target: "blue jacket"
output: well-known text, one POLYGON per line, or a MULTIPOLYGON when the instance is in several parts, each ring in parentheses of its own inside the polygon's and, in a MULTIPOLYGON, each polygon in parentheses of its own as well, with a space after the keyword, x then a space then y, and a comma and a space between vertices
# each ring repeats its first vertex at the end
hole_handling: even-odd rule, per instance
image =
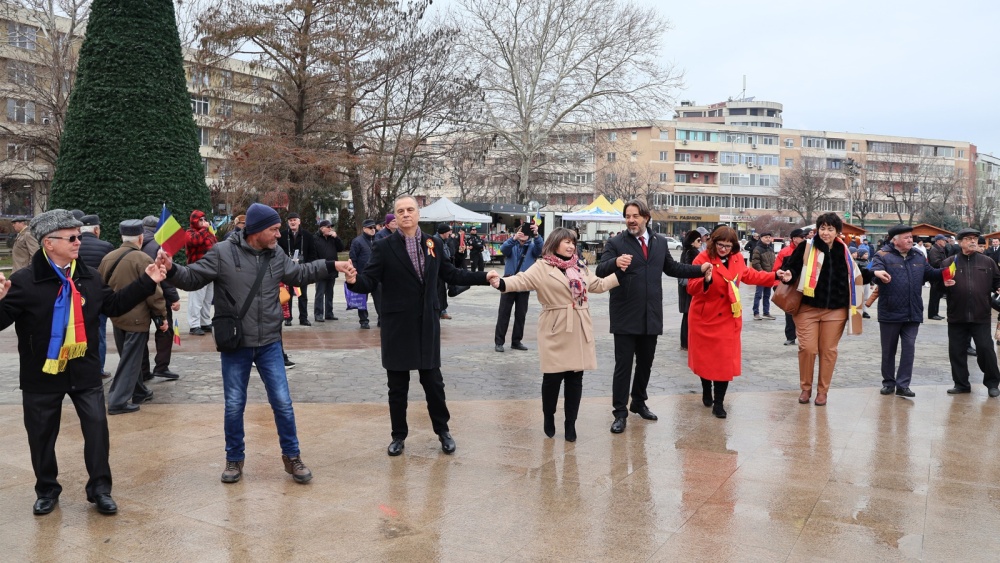
POLYGON ((941 281, 941 269, 933 268, 922 253, 914 249, 907 253, 905 259, 893 245, 889 244, 872 257, 871 267, 872 271, 887 271, 891 277, 890 283, 885 284, 876 277, 874 281, 878 284, 879 291, 878 306, 878 322, 922 322, 924 309, 921 290, 924 283, 928 281, 941 281))
POLYGON ((532 238, 524 244, 518 244, 516 240, 513 236, 509 238, 501 245, 500 250, 505 259, 505 263, 504 276, 511 276, 528 269, 542 253, 543 241, 543 237, 539 235, 532 238), (519 271, 517 267, 522 255, 525 255, 519 271))

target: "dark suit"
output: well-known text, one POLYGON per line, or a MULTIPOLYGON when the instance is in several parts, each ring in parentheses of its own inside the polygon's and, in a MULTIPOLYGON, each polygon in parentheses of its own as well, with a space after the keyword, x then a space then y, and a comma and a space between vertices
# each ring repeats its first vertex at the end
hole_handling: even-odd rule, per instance
POLYGON ((393 439, 405 439, 408 432, 406 420, 407 399, 410 371, 419 370, 421 384, 424 388, 434 431, 438 434, 448 431, 449 412, 446 405, 443 381, 440 370, 440 305, 438 299, 438 280, 460 285, 487 285, 486 273, 475 273, 457 269, 445 257, 443 250, 436 244, 432 255, 426 243, 432 238, 421 232, 419 250, 424 261, 423 275, 419 276, 407 251, 403 236, 398 232, 375 241, 370 259, 363 272, 359 272, 355 283, 347 286, 352 292, 369 293, 377 286, 383 286, 381 309, 381 336, 382 364, 387 371, 390 413, 393 439))
POLYGON ((644 257, 639 241, 626 230, 606 242, 601 262, 596 269, 596 276, 603 277, 610 275, 618 268, 615 261, 619 255, 632 254, 631 264, 620 278, 620 285, 610 291, 610 332, 615 335, 615 366, 613 378, 613 413, 616 418, 626 418, 628 413, 626 409, 633 364, 635 359, 635 374, 631 389, 632 405, 633 409, 644 405, 648 397, 646 392, 655 353, 657 337, 663 330, 662 274, 680 278, 693 278, 702 276, 700 267, 676 262, 669 253, 666 240, 661 236, 649 232, 648 258, 644 257))
MULTIPOLYGON (((281 236, 278 241, 278 245, 291 259, 298 250, 298 263, 303 264, 314 261, 317 257, 313 235, 303 229, 301 224, 299 230, 293 233, 287 227, 281 231, 281 236)), ((301 294, 297 299, 293 293, 289 303, 290 321, 293 317, 291 305, 291 300, 298 299, 299 318, 300 322, 309 320, 307 283, 300 286, 301 294)))

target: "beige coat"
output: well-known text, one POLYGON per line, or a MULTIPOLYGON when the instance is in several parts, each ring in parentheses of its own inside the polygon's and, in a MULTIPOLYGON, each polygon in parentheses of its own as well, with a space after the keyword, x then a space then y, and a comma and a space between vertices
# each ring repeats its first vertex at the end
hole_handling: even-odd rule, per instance
MULTIPOLYGON (((144 273, 147 266, 154 261, 140 249, 134 242, 124 242, 122 246, 106 255, 102 261, 98 270, 111 288, 116 291, 120 290, 136 280, 144 273), (108 272, 121 255, 126 252, 126 249, 132 249, 118 264, 109 280, 108 272)), ((111 317, 112 323, 115 327, 128 332, 148 332, 152 316, 166 317, 166 303, 158 283, 155 292, 124 315, 116 317, 111 317)))
POLYGON ((24 268, 30 265, 32 256, 39 248, 39 244, 28 228, 26 227, 19 232, 12 248, 12 273, 24 268))
MULTIPOLYGON (((529 269, 514 276, 503 278, 506 292, 535 290, 539 302, 543 308, 539 317, 537 333, 541 372, 546 373, 592 370, 597 368, 596 352, 592 321, 589 311, 589 300, 581 306, 575 304, 566 275, 560 270, 539 259, 529 269)), ((604 292, 618 286, 619 282, 615 273, 602 279, 584 269, 583 276, 586 281, 588 294, 604 292)))

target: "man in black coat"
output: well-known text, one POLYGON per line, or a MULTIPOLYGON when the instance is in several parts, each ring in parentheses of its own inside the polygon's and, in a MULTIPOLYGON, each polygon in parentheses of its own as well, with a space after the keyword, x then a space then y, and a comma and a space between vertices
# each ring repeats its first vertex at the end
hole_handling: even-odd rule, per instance
MULTIPOLYGON (((941 268, 944 261, 947 257, 947 239, 944 235, 938 234, 933 239, 932 247, 927 251, 927 260, 930 265, 935 268, 941 268)), ((938 282, 932 281, 930 287, 930 292, 927 311, 929 320, 945 320, 939 314, 940 301, 945 293, 943 282, 938 282)))
MULTIPOLYGON (((324 322, 328 320, 338 320, 333 310, 333 302, 334 286, 339 273, 335 271, 330 277, 316 281, 316 295, 314 307, 314 317, 317 322, 324 322)), ((344 244, 337 234, 329 220, 322 220, 319 225, 319 233, 314 239, 314 245, 317 258, 327 260, 338 261, 338 254, 344 250, 344 244)))
POLYGON ((389 404, 392 427, 392 441, 388 448, 388 455, 396 456, 402 453, 408 432, 406 419, 407 399, 411 370, 418 370, 421 384, 424 389, 434 432, 438 435, 444 452, 451 455, 457 447, 449 432, 448 423, 450 417, 446 404, 444 385, 440 369, 440 306, 438 300, 438 279, 460 285, 486 285, 499 275, 492 271, 487 274, 456 269, 452 263, 444 259, 443 249, 433 239, 419 230, 419 207, 412 196, 402 196, 394 202, 395 217, 398 224, 397 232, 375 242, 371 258, 363 271, 346 278, 350 291, 369 294, 378 284, 383 286, 381 345, 383 366, 387 371, 389 404))
POLYGON ((478 233, 476 227, 471 227, 469 234, 466 238, 466 243, 469 248, 471 263, 471 270, 475 272, 480 272, 484 271, 484 263, 483 252, 485 248, 485 243, 478 233))
POLYGON ((610 331, 614 334, 615 348, 615 365, 613 377, 613 416, 612 433, 624 432, 629 410, 648 420, 658 420, 646 405, 648 384, 658 336, 663 330, 662 274, 680 278, 693 278, 701 276, 712 266, 708 263, 699 266, 677 263, 670 254, 664 238, 649 231, 647 227, 651 217, 647 203, 637 199, 627 202, 622 213, 626 220, 627 229, 607 242, 595 275, 602 277, 610 275, 618 268, 628 268, 620 276, 620 286, 610 291, 610 331), (630 380, 632 380, 630 408, 626 410, 630 380), (632 377, 633 358, 635 362, 635 373, 632 377))
MULTIPOLYGON (((367 219, 363 221, 362 232, 352 240, 350 247, 349 257, 353 265, 359 272, 364 270, 371 257, 376 231, 376 225, 373 219, 367 219)), ((370 330, 369 314, 367 308, 367 296, 365 297, 366 307, 357 309, 361 329, 370 330)))
MULTIPOLYGON (((96 271, 104 257, 114 250, 114 246, 109 242, 100 239, 100 219, 97 214, 85 215, 79 220, 83 225, 81 229, 81 244, 79 250, 79 260, 96 271)), ((106 345, 107 324, 108 318, 102 314, 100 318, 100 324, 98 348, 102 377, 107 378, 112 375, 105 370, 107 343, 106 345)))
POLYGON ((64 397, 68 394, 76 410, 84 438, 84 455, 89 478, 85 487, 88 501, 94 503, 100 513, 114 514, 118 508, 111 496, 112 481, 109 460, 110 443, 100 365, 96 347, 86 345, 98 340, 99 315, 117 316, 125 313, 154 293, 158 282, 164 279, 165 271, 152 263, 140 278, 118 292, 113 292, 96 272, 79 259, 79 222, 69 211, 58 209, 37 215, 29 227, 45 252, 34 253, 29 266, 15 273, 7 281, 0 273, 0 331, 14 323, 18 341, 20 387, 22 391, 25 426, 36 480, 35 489, 37 499, 32 510, 36 515, 48 514, 55 508, 62 489, 57 479, 58 469, 55 452, 64 397), (83 313, 76 331, 69 313, 75 302, 83 313), (78 344, 60 347, 59 342, 74 341, 78 344), (75 336, 64 341, 66 331, 75 336), (64 311, 54 322, 57 311, 64 311))
MULTIPOLYGON (((166 318, 169 331, 154 330, 155 355, 153 368, 151 371, 148 351, 142 358, 141 365, 142 381, 151 380, 154 376, 170 380, 179 380, 179 375, 169 369, 172 354, 174 318, 172 313, 180 309, 179 294, 176 288, 166 280, 159 283, 166 303, 166 318)), ((156 216, 148 216, 143 219, 144 233, 141 251, 155 261, 161 246, 155 239, 155 232, 158 226, 159 220, 156 216)))
MULTIPOLYGON (((301 220, 299 214, 293 212, 288 214, 287 221, 287 228, 281 231, 278 244, 294 262, 303 264, 316 260, 316 255, 313 237, 310 233, 301 228, 301 220)), ((299 325, 311 326, 308 316, 308 294, 307 285, 300 288, 302 294, 298 297, 299 325)), ((289 300, 289 310, 291 315, 285 322, 286 327, 292 324, 293 316, 291 304, 289 300)), ((293 293, 291 300, 297 299, 293 293)))

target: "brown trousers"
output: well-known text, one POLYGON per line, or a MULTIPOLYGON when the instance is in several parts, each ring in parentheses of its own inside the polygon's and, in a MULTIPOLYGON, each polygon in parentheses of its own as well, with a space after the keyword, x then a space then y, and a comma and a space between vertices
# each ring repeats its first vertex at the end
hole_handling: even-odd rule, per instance
POLYGON ((814 366, 819 355, 819 374, 818 393, 828 393, 838 353, 837 348, 847 322, 848 308, 832 309, 818 308, 802 304, 794 319, 799 346, 798 351, 800 378, 800 386, 803 391, 812 391, 814 366))

